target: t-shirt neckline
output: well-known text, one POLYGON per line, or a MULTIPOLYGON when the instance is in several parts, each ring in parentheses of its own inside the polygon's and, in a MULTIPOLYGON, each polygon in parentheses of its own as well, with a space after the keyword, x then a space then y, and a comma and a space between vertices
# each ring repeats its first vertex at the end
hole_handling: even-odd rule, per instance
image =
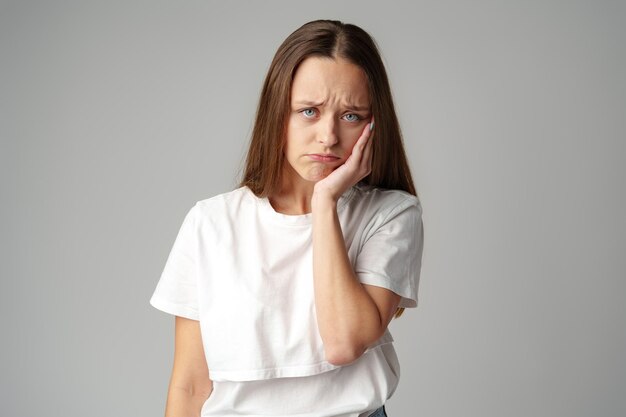
MULTIPOLYGON (((290 226, 306 226, 312 224, 312 213, 309 213, 297 215, 290 215, 278 212, 272 206, 267 197, 259 198, 246 186, 246 190, 255 200, 261 211, 263 216, 277 223, 290 226)), ((337 212, 341 211, 353 196, 355 192, 356 184, 344 192, 340 197, 337 203, 337 212)))

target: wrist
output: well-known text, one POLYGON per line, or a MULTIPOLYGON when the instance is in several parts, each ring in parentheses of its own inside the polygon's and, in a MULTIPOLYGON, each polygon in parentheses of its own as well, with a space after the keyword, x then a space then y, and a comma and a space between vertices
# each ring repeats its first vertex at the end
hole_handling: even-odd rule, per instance
POLYGON ((335 209, 337 204, 337 199, 329 191, 325 190, 314 190, 311 200, 311 206, 312 210, 326 209, 328 208, 335 209))

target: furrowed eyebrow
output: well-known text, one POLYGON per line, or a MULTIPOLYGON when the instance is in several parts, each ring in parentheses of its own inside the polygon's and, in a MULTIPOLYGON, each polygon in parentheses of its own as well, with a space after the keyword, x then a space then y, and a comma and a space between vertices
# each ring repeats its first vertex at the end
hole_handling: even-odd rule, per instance
POLYGON ((360 111, 369 111, 369 107, 361 106, 348 105, 347 107, 349 110, 360 111))
MULTIPOLYGON (((324 102, 317 102, 306 100, 298 100, 293 103, 296 105, 303 105, 315 107, 320 106, 324 104, 324 102)), ((350 104, 345 107, 349 110, 358 111, 369 111, 369 107, 365 106, 361 106, 351 105, 350 104)))
POLYGON ((324 104, 324 102, 319 102, 319 103, 311 101, 305 100, 299 100, 294 102, 297 105, 303 105, 317 107, 315 106, 320 106, 324 104))

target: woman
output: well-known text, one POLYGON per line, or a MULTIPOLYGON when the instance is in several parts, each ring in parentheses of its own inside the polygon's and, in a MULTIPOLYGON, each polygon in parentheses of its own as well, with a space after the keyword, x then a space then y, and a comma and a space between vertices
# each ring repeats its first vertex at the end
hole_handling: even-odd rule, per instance
POLYGON ((153 306, 176 316, 174 364, 168 394, 165 416, 342 416, 349 417, 385 416, 384 403, 395 392, 399 379, 399 364, 387 326, 393 317, 399 317, 405 307, 416 307, 423 238, 421 211, 406 159, 385 69, 372 38, 358 26, 320 19, 304 25, 290 35, 278 49, 264 82, 242 182, 238 189, 196 202, 185 218, 151 301, 153 306))

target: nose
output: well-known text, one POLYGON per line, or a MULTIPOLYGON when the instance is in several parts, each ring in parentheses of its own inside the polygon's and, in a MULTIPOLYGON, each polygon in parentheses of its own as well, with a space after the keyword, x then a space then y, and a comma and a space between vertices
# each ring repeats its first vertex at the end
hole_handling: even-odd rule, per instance
POLYGON ((326 146, 327 147, 331 147, 338 143, 337 127, 337 123, 334 117, 327 117, 326 119, 320 120, 319 125, 320 128, 318 134, 318 142, 326 146))

